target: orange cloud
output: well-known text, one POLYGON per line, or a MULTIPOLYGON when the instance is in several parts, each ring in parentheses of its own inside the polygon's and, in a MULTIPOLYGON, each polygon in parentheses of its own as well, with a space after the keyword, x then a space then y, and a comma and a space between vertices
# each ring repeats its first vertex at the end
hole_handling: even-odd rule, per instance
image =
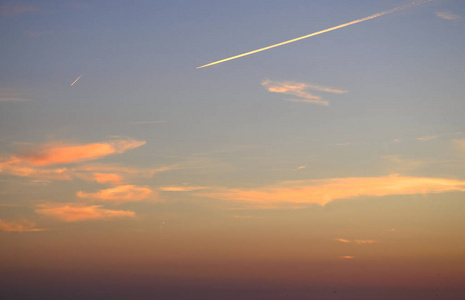
POLYGON ((0 173, 4 173, 16 176, 23 177, 30 177, 48 180, 70 180, 71 178, 68 168, 49 168, 47 169, 37 168, 25 165, 18 164, 7 162, 0 162, 0 173))
POLYGON ((295 82, 282 82, 276 81, 266 80, 262 82, 262 86, 266 88, 270 92, 281 93, 297 97, 297 99, 288 99, 288 101, 297 102, 306 102, 319 104, 328 105, 328 102, 324 100, 319 96, 304 90, 314 90, 339 94, 346 93, 347 91, 324 87, 312 84, 308 84, 295 82))
POLYGON ((0 229, 1 231, 14 232, 32 232, 43 231, 47 229, 36 228, 36 224, 35 223, 28 220, 24 219, 19 222, 7 222, 0 219, 0 229))
POLYGON ((130 211, 103 209, 100 205, 86 206, 78 204, 60 204, 56 205, 46 204, 41 204, 39 208, 34 211, 39 214, 48 216, 53 217, 66 222, 71 222, 87 220, 107 220, 117 218, 134 217, 136 212, 130 211))
MULTIPOLYGON (((92 170, 88 170, 83 167, 65 168, 67 167, 55 168, 49 166, 61 164, 75 163, 102 158, 111 154, 118 154, 145 144, 145 141, 138 141, 130 139, 120 139, 106 142, 78 145, 74 145, 59 143, 51 143, 40 146, 26 154, 18 155, 12 155, 4 159, 0 160, 0 173, 24 177, 30 177, 42 179, 61 180, 70 180, 74 177, 96 182, 105 183, 121 184, 123 181, 119 171, 129 172, 127 168, 112 168, 118 170, 118 172, 107 171, 105 165, 95 165, 92 170), (89 175, 87 171, 93 171, 89 175)), ((131 168, 130 173, 137 173, 137 170, 131 168)), ((145 173, 154 174, 155 170, 151 171, 145 171, 145 173)))
POLYGON ((117 185, 122 184, 122 179, 120 175, 119 174, 107 173, 94 173, 94 178, 96 182, 101 183, 109 183, 117 185))
POLYGON ((133 185, 123 185, 112 188, 106 189, 100 191, 95 193, 85 193, 80 190, 77 194, 78 198, 101 200, 105 201, 124 202, 130 202, 141 201, 147 199, 154 192, 150 189, 145 187, 141 187, 133 185))
POLYGON ((465 181, 438 178, 406 177, 395 174, 390 176, 380 177, 368 177, 340 178, 317 180, 287 181, 274 186, 270 186, 256 189, 233 189, 223 188, 211 193, 203 193, 197 195, 213 198, 234 201, 241 201, 259 204, 299 203, 324 205, 338 199, 347 199, 365 196, 377 196, 419 194, 440 193, 452 191, 465 191, 465 181))
POLYGON ((351 241, 346 239, 340 238, 336 239, 337 241, 345 243, 350 243, 351 241))
POLYGON ((82 145, 76 145, 57 143, 51 143, 43 145, 40 150, 20 156, 19 159, 32 165, 37 166, 43 166, 61 164, 66 164, 79 162, 98 159, 113 154, 119 154, 131 149, 139 147, 145 144, 145 141, 138 141, 130 139, 125 139, 123 140, 116 140, 99 143, 86 144, 82 145))

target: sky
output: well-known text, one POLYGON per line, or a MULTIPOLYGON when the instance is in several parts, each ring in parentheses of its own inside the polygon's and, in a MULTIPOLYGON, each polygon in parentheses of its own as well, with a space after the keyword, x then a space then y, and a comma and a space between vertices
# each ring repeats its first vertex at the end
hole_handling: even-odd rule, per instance
POLYGON ((411 1, 407 0, 296 0, 210 1, 204 0, 140 1, 28 1, 4 0, 0 2, 0 291, 2 299, 340 299, 458 299, 464 296, 465 260, 465 117, 465 86, 465 2, 458 0, 411 1), (234 59, 226 59, 314 33, 319 34, 234 59))

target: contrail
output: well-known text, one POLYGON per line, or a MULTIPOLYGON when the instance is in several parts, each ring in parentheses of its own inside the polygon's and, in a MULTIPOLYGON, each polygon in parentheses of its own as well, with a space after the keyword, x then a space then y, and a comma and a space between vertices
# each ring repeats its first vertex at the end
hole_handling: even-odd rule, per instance
POLYGON ((359 19, 330 28, 316 32, 300 37, 269 46, 248 52, 231 57, 214 62, 198 67, 196 68, 198 69, 217 64, 238 58, 256 53, 287 44, 294 42, 314 36, 331 31, 355 24, 389 14, 416 6, 426 2, 435 1, 433 0, 421 0, 413 2, 408 4, 404 5, 379 13, 363 18, 359 19))
POLYGON ((82 74, 70 85, 71 86, 72 86, 81 78, 82 74))

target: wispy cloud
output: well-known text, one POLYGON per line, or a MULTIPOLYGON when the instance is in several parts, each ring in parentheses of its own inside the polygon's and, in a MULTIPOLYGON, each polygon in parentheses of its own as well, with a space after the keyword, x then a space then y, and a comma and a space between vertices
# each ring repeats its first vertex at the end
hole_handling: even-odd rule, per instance
POLYGON ((448 20, 456 20, 462 17, 460 17, 460 16, 451 12, 447 11, 443 11, 441 12, 436 12, 436 16, 443 19, 448 20))
POLYGON ((129 181, 133 181, 142 178, 149 178, 158 173, 165 172, 177 169, 176 165, 150 169, 120 166, 116 164, 111 164, 95 163, 78 165, 71 167, 62 167, 58 168, 50 167, 37 167, 9 160, 0 161, 0 173, 21 177, 25 177, 32 178, 38 181, 62 180, 67 181, 78 179, 90 182, 94 182, 103 184, 122 185, 129 181))
POLYGON ((246 215, 233 215, 232 218, 239 219, 248 219, 259 218, 258 216, 246 215))
POLYGON ((36 7, 32 6, 22 6, 4 5, 0 5, 0 15, 5 16, 12 16, 21 14, 26 13, 36 12, 40 11, 40 9, 36 7))
POLYGON ((0 89, 0 102, 24 102, 29 101, 31 100, 20 96, 19 92, 16 91, 11 89, 0 89))
POLYGON ((419 141, 423 141, 422 142, 433 140, 438 138, 438 136, 436 135, 431 135, 422 137, 415 138, 419 141))
POLYGON ((86 206, 81 204, 43 204, 39 205, 35 212, 39 214, 59 219, 59 220, 67 222, 71 222, 89 220, 106 220, 118 218, 130 218, 135 216, 135 213, 131 211, 120 210, 116 210, 104 209, 99 205, 86 206))
POLYGON ((157 173, 166 172, 177 168, 173 166, 167 166, 158 168, 150 169, 138 168, 132 167, 128 167, 117 164, 107 164, 99 163, 93 162, 95 163, 90 163, 82 164, 72 168, 73 171, 86 172, 90 173, 94 177, 98 173, 118 174, 123 177, 134 176, 146 177, 150 177, 157 173))
POLYGON ((42 35, 51 33, 51 31, 32 31, 28 30, 24 32, 31 37, 35 37, 34 38, 42 35))
POLYGON ((394 155, 387 155, 380 158, 384 159, 389 164, 388 169, 391 172, 402 172, 414 170, 424 166, 427 164, 425 161, 419 160, 407 159, 400 157, 402 156, 394 155))
POLYGON ((161 191, 178 192, 183 192, 194 191, 198 190, 207 189, 207 187, 197 186, 168 186, 166 187, 161 187, 160 189, 161 191))
POLYGON ((10 222, 4 221, 0 218, 0 229, 1 231, 14 232, 32 232, 43 231, 47 229, 45 229, 36 227, 36 223, 30 221, 25 219, 15 222, 10 222))
POLYGON ((79 2, 75 2, 70 4, 69 3, 70 7, 77 9, 82 9, 86 8, 90 6, 90 4, 86 3, 79 2))
POLYGON ((169 171, 177 168, 174 166, 167 166, 158 168, 150 169, 130 167, 123 166, 116 164, 90 163, 79 165, 70 169, 72 176, 78 178, 91 182, 106 183, 110 183, 115 185, 119 185, 123 184, 129 180, 132 180, 140 178, 149 178, 158 173, 169 171))
POLYGON ((296 102, 304 102, 327 105, 329 104, 328 101, 322 99, 321 96, 316 95, 307 90, 317 91, 340 94, 347 93, 347 91, 311 84, 302 83, 286 81, 281 82, 277 81, 266 80, 261 83, 263 87, 269 91, 269 92, 280 93, 297 97, 295 98, 287 99, 287 101, 296 102))
POLYGON ((465 191, 465 181, 440 178, 410 177, 400 176, 396 174, 389 176, 377 177, 333 178, 335 179, 289 181, 270 186, 254 189, 232 189, 228 188, 218 189, 211 192, 206 192, 200 193, 197 195, 213 198, 232 201, 239 201, 261 205, 286 204, 315 204, 324 205, 338 199, 348 199, 367 196, 376 197, 395 195, 424 194, 449 192, 450 191, 465 191))
POLYGON ((360 245, 369 244, 374 244, 379 242, 375 240, 360 240, 358 239, 354 241, 355 243, 360 245))
POLYGON ((352 243, 360 245, 373 244, 378 243, 378 241, 374 240, 365 240, 361 239, 351 240, 341 238, 337 238, 336 241, 344 243, 352 243))
POLYGON ((79 198, 88 199, 99 200, 109 202, 119 203, 126 202, 133 202, 147 200, 149 197, 154 195, 154 192, 149 188, 132 185, 123 185, 112 188, 104 189, 94 193, 87 193, 80 191, 76 194, 79 198))
POLYGON ((136 125, 143 125, 156 124, 160 124, 168 122, 164 120, 155 120, 153 121, 136 121, 128 122, 129 124, 136 125))

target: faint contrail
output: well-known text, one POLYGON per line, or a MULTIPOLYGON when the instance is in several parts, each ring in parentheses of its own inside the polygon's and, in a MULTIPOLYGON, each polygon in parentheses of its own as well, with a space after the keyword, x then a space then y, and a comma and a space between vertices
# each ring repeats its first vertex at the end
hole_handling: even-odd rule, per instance
POLYGON ((71 86, 72 86, 81 78, 82 74, 70 85, 71 86))
POLYGON ((379 13, 363 18, 359 19, 330 28, 316 32, 300 37, 269 46, 248 52, 231 57, 214 62, 198 67, 196 68, 198 69, 217 64, 245 56, 263 51, 280 46, 294 42, 314 36, 331 31, 362 22, 395 12, 419 5, 423 3, 432 1, 434 0, 421 0, 413 2, 408 4, 404 5, 379 13))

